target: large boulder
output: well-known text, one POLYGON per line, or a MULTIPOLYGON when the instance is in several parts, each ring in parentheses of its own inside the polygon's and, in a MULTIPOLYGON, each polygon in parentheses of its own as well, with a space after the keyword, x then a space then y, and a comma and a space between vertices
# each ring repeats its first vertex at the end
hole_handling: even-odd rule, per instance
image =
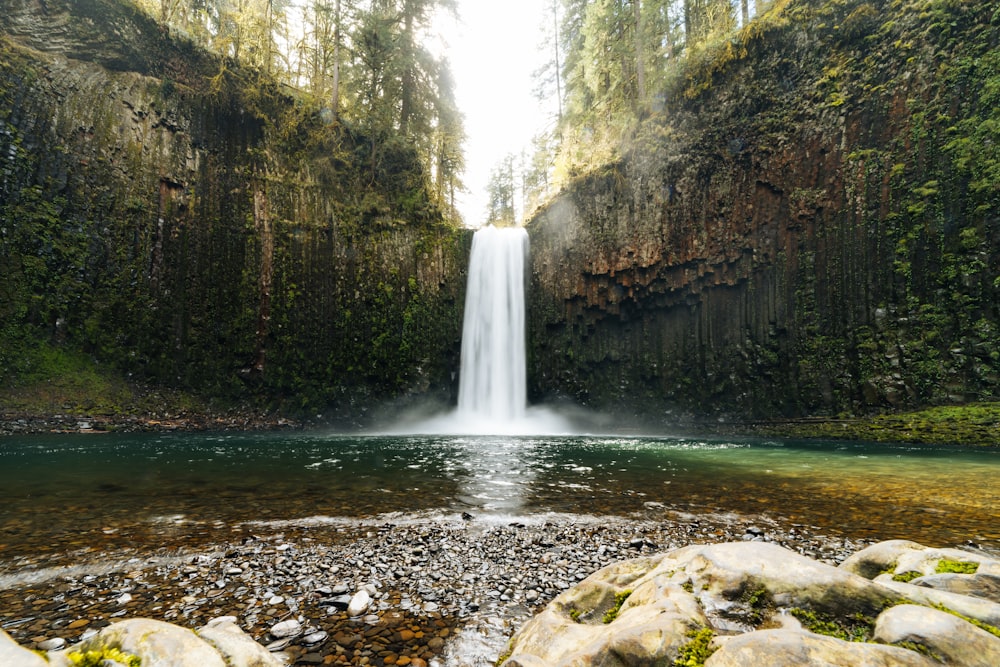
POLYGON ((873 580, 881 574, 897 575, 901 576, 911 572, 923 575, 934 575, 942 561, 973 563, 977 565, 976 573, 996 576, 1000 577, 1000 561, 980 553, 950 548, 932 548, 907 540, 891 540, 878 543, 856 553, 844 560, 840 567, 845 570, 873 580))
POLYGON ((228 667, 225 661, 215 649, 191 630, 157 620, 137 618, 114 623, 104 628, 95 636, 81 643, 80 651, 95 650, 109 646, 115 647, 126 653, 137 656, 141 659, 142 667, 228 667))
POLYGON ((704 663, 706 667, 757 666, 764 655, 768 665, 880 667, 901 666, 924 667, 939 664, 938 655, 950 666, 1000 664, 993 651, 1000 639, 966 619, 973 618, 993 626, 996 602, 953 592, 972 585, 951 583, 948 591, 896 581, 884 573, 894 563, 934 577, 940 559, 978 563, 977 570, 991 576, 1000 563, 982 554, 967 555, 959 550, 931 550, 915 543, 897 541, 872 547, 838 568, 805 557, 771 543, 747 542, 689 546, 658 556, 622 562, 603 569, 556 598, 514 636, 506 665, 517 667, 595 665, 606 666, 704 663), (949 631, 952 637, 968 637, 975 650, 959 651, 961 641, 948 643, 949 631), (935 605, 961 614, 949 613, 905 603, 935 605), (915 614, 910 609, 926 610, 927 614, 915 614))
POLYGON ((694 596, 672 578, 672 572, 658 567, 660 558, 624 561, 603 569, 557 597, 518 634, 518 649, 505 664, 511 667, 540 667, 557 664, 571 655, 587 655, 594 664, 616 667, 663 659, 676 654, 679 646, 686 642, 685 633, 705 625, 707 621, 694 596))
POLYGON ((718 650, 705 661, 705 667, 758 667, 764 663, 769 667, 799 667, 805 665, 813 667, 940 667, 940 663, 929 657, 908 649, 878 644, 851 642, 802 630, 783 629, 752 632, 730 637, 721 637, 716 640, 718 650))
POLYGON ((995 667, 1000 664, 1000 638, 952 614, 937 609, 914 605, 901 605, 892 608, 880 615, 875 629, 874 640, 889 644, 908 644, 920 646, 927 654, 948 665, 963 665, 971 667, 995 667))
POLYGON ((0 667, 73 667, 76 663, 70 660, 70 652, 85 654, 92 651, 105 657, 108 650, 114 649, 126 655, 140 657, 142 667, 282 667, 282 663, 235 625, 231 617, 224 617, 210 622, 196 632, 169 623, 148 619, 130 619, 111 624, 92 637, 64 651, 51 651, 46 654, 36 653, 20 646, 0 629, 0 667))
POLYGON ((219 619, 214 619, 195 632, 203 640, 212 646, 222 657, 228 665, 242 667, 282 667, 282 663, 266 649, 255 641, 235 624, 231 617, 224 617, 219 619))
POLYGON ((38 654, 33 652, 18 645, 7 633, 0 629, 0 665, 7 667, 48 667, 48 662, 38 654))

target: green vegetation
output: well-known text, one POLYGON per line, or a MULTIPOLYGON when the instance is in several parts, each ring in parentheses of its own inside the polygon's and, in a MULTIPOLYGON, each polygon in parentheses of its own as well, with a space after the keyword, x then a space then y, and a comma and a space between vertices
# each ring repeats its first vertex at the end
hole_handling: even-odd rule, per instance
POLYGON ((71 664, 75 667, 103 667, 107 661, 120 664, 124 667, 141 667, 141 659, 137 656, 125 653, 117 648, 106 647, 96 650, 88 650, 84 652, 70 651, 67 655, 71 664))
POLYGON ((942 657, 928 648, 928 647, 918 643, 909 641, 901 641, 892 645, 916 652, 940 663, 944 662, 942 657))
POLYGON ((697 630, 691 630, 685 634, 691 640, 679 648, 679 654, 673 663, 674 667, 702 667, 707 659, 714 653, 715 649, 711 643, 716 634, 709 628, 702 628, 697 630))
MULTIPOLYGON (((248 70, 262 73, 298 95, 300 100, 333 123, 343 122, 363 132, 370 142, 363 151, 371 163, 370 177, 376 177, 375 163, 404 144, 418 156, 424 175, 434 174, 434 182, 413 191, 415 198, 428 196, 454 216, 455 192, 462 187, 460 177, 464 165, 462 117, 455 104, 453 81, 447 61, 427 48, 434 18, 441 11, 455 11, 449 0, 385 0, 375 3, 362 3, 355 0, 309 0, 299 3, 249 0, 233 3, 223 0, 202 0, 195 9, 164 0, 137 0, 137 4, 163 29, 169 27, 201 47, 221 56, 211 79, 212 88, 219 93, 232 77, 248 82, 248 70), (289 25, 300 25, 303 39, 289 32, 289 25)), ((102 0, 87 0, 88 4, 108 4, 102 0)))
POLYGON ((751 625, 758 626, 766 620, 768 614, 774 605, 772 597, 769 591, 762 584, 755 587, 747 587, 744 591, 740 598, 741 603, 747 606, 749 610, 747 618, 751 625))
POLYGON ((984 622, 978 619, 967 616, 949 608, 942 604, 933 604, 932 607, 939 610, 953 615, 964 620, 985 631, 997 637, 1000 637, 1000 628, 984 622))
POLYGON ((939 574, 946 573, 973 574, 977 572, 980 563, 974 562, 957 561, 948 559, 941 559, 937 564, 935 571, 939 574))
POLYGON ((861 642, 868 641, 872 634, 876 620, 858 612, 848 618, 835 618, 825 614, 801 608, 796 607, 787 610, 801 622, 806 629, 817 634, 825 635, 848 641, 861 642))
POLYGON ((907 583, 924 575, 920 572, 916 571, 906 571, 906 572, 895 574, 892 577, 893 580, 899 582, 907 583))
MULTIPOLYGON (((977 404, 994 413, 1000 362, 998 248, 992 212, 1000 205, 995 168, 1000 162, 1000 63, 994 41, 1000 20, 994 4, 983 0, 829 0, 822 2, 775 2, 739 28, 730 23, 723 39, 675 43, 679 48, 661 62, 670 76, 651 88, 663 101, 634 116, 625 103, 619 116, 597 107, 578 132, 580 151, 566 156, 570 192, 536 218, 540 229, 557 228, 565 204, 572 204, 591 249, 576 254, 582 263, 597 258, 614 273, 592 277, 580 292, 586 303, 566 316, 554 302, 536 308, 549 319, 533 335, 549 390, 576 395, 594 405, 621 404, 640 412, 704 415, 704 405, 718 406, 719 414, 770 417, 825 415, 831 423, 794 426, 803 434, 891 441, 997 444, 997 420, 977 425, 970 410, 951 425, 943 412, 908 425, 879 419, 866 430, 845 422, 854 416, 909 411, 927 406, 977 404), (720 291, 707 291, 702 281, 672 274, 683 263, 708 267, 709 257, 723 258, 726 283, 743 314, 715 314, 720 291), (612 316, 626 309, 675 328, 650 345, 612 316), (728 344, 685 333, 697 318, 708 318, 711 331, 724 331, 728 344), (633 246, 665 257, 652 267, 628 256, 633 246), (688 320, 673 300, 687 291, 694 306, 688 320), (621 288, 630 295, 617 302, 592 293, 621 288), (776 243, 760 230, 762 206, 776 243), (600 207, 630 211, 628 224, 600 207), (803 149, 810 152, 809 168, 797 169, 803 149), (752 245, 754 259, 734 257, 752 245), (627 400, 614 394, 628 385, 627 400), (690 242, 700 250, 677 250, 690 242), (613 317, 591 315, 603 308, 613 317)), ((572 134, 558 148, 571 154, 572 134)), ((613 16, 624 26, 627 12, 613 16)))
POLYGON ((943 445, 982 446, 1000 447, 1000 402, 992 402, 953 406, 943 406, 912 412, 880 415, 870 418, 831 420, 815 420, 754 425, 753 430, 760 433, 788 437, 829 438, 840 439, 865 440, 877 442, 904 442, 943 445))
POLYGON ((602 620, 604 624, 610 624, 617 618, 623 605, 632 593, 631 589, 616 593, 614 597, 614 605, 604 613, 602 620))

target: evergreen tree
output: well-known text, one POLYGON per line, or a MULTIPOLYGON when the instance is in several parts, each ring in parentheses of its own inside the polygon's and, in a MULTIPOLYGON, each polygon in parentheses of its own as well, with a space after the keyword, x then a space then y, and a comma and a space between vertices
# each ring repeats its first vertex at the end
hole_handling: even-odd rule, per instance
POLYGON ((488 193, 489 199, 487 215, 487 223, 502 226, 508 226, 516 223, 515 199, 515 184, 514 169, 515 157, 511 154, 507 154, 493 169, 488 184, 488 193))

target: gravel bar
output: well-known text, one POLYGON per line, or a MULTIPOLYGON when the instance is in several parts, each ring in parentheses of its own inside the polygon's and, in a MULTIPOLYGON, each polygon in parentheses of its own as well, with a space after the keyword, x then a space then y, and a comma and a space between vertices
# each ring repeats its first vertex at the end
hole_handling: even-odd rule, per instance
POLYGON ((234 615, 242 628, 290 665, 429 665, 470 667, 493 664, 515 629, 555 596, 609 563, 697 543, 743 540, 769 540, 833 565, 872 542, 819 534, 810 526, 783 525, 766 517, 682 513, 650 502, 643 516, 632 518, 555 514, 516 516, 481 515, 383 515, 367 520, 316 518, 284 522, 248 522, 241 539, 166 552, 144 549, 97 550, 74 555, 72 564, 49 567, 0 561, 0 626, 20 643, 30 648, 73 645, 119 618, 148 617, 195 629, 217 616, 234 615))

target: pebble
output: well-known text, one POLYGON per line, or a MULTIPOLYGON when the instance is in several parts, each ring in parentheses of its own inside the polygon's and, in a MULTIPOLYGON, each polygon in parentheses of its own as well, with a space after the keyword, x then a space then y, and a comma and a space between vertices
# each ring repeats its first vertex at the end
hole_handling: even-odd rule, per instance
POLYGON ((273 652, 279 652, 284 650, 291 644, 292 638, 284 638, 272 642, 266 645, 265 647, 268 651, 273 652))
POLYGON ((66 640, 62 638, 52 638, 39 642, 37 645, 38 650, 45 651, 56 651, 66 647, 66 640))
POLYGON ((310 646, 321 643, 327 639, 329 635, 326 631, 318 630, 305 635, 300 642, 304 645, 310 646))
POLYGON ((292 619, 286 621, 280 622, 271 627, 269 631, 274 638, 279 639, 296 636, 302 633, 302 624, 297 620, 292 619))
POLYGON ((372 599, 370 593, 365 589, 361 589, 354 594, 347 608, 348 615, 354 617, 360 616, 366 612, 372 603, 372 599))

